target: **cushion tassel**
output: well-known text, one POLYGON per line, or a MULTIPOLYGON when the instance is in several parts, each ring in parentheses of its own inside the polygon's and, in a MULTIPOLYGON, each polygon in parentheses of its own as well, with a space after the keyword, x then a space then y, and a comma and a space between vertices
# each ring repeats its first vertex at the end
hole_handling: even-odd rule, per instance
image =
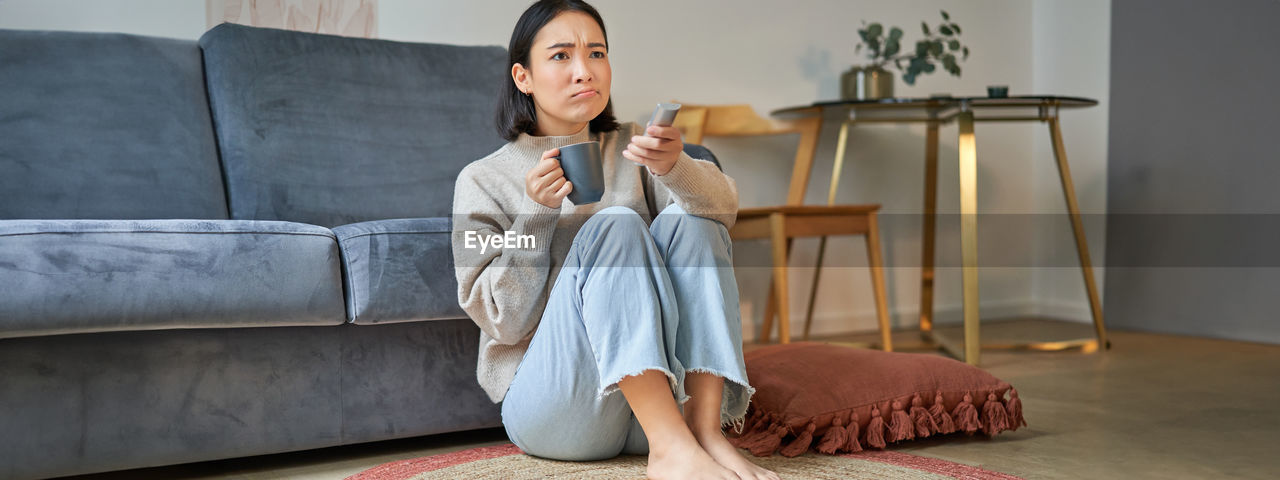
POLYGON ((1000 432, 1009 428, 1007 413, 1003 405, 993 392, 989 394, 983 408, 983 432, 989 436, 993 436, 1000 432))
POLYGON ((884 438, 885 425, 880 413, 878 407, 873 407, 871 418, 867 427, 864 440, 867 445, 879 449, 883 449, 886 445, 884 438))
POLYGON ((748 445, 746 447, 753 455, 761 457, 770 456, 776 451, 781 444, 782 437, 786 435, 787 431, 786 427, 779 425, 771 425, 768 434, 761 437, 759 440, 748 445))
POLYGON ((797 438, 779 451, 784 457, 796 457, 808 451, 813 439, 813 434, 816 429, 816 425, 811 421, 797 438))
POLYGON ((957 405, 952 414, 958 430, 964 431, 968 435, 972 435, 981 428, 981 425, 976 408, 972 403, 972 396, 966 393, 961 403, 957 405))
POLYGON ((904 411, 901 402, 894 400, 892 404, 891 420, 889 426, 890 442, 896 442, 915 439, 915 426, 907 412, 904 411))
POLYGON ((1015 431, 1022 426, 1026 426, 1026 422, 1022 413, 1022 404, 1018 396, 1016 389, 1011 389, 1010 394, 1011 398, 1006 401, 1005 406, 1008 416, 1010 429, 1015 431))
POLYGON ((910 412, 910 416, 915 426, 917 438, 923 438, 931 436, 938 431, 938 427, 934 421, 930 413, 922 405, 922 400, 918 394, 913 397, 910 412))
POLYGON ((844 451, 851 452, 857 452, 862 451, 862 447, 858 440, 859 434, 859 420, 857 414, 853 413, 850 423, 847 429, 847 441, 844 447, 844 451))
POLYGON ((761 441, 765 435, 769 435, 771 433, 769 428, 772 420, 772 414, 768 415, 761 415, 755 416, 748 421, 747 432, 739 436, 726 436, 731 444, 738 448, 746 448, 755 442, 761 441))
POLYGON ((937 392, 934 404, 930 407, 929 412, 934 421, 937 428, 936 432, 940 434, 947 434, 954 433, 957 429, 951 417, 945 409, 941 392, 937 392))
POLYGON ((847 430, 843 427, 843 423, 840 415, 833 418, 832 423, 823 434, 822 438, 816 448, 820 452, 824 454, 830 455, 834 454, 841 449, 847 444, 847 430))

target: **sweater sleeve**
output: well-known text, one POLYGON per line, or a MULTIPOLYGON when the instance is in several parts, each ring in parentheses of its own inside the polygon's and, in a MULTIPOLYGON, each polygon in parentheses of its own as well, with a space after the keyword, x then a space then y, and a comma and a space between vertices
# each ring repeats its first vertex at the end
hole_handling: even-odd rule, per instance
POLYGON ((647 181, 654 181, 653 191, 655 196, 656 214, 672 202, 678 204, 687 212, 693 215, 718 221, 728 228, 732 228, 736 220, 738 205, 738 195, 735 181, 711 162, 693 158, 682 151, 678 160, 666 174, 658 176, 643 168, 647 181))
POLYGON ((501 344, 516 344, 532 332, 537 323, 534 312, 541 312, 546 301, 545 291, 551 264, 550 248, 560 209, 543 206, 525 195, 515 214, 505 212, 500 203, 490 192, 486 192, 476 177, 479 173, 473 168, 465 168, 456 180, 452 236, 452 247, 458 286, 459 304, 481 330, 501 344), (532 235, 533 245, 521 245, 517 248, 496 248, 492 245, 481 245, 479 239, 491 238, 495 235, 506 237, 508 233, 516 235, 532 235))

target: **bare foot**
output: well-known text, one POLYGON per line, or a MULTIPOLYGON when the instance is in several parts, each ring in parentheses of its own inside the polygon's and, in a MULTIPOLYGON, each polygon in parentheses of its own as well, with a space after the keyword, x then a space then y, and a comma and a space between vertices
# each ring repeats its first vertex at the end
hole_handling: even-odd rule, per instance
POLYGON ((676 442, 664 442, 661 446, 650 443, 650 450, 646 472, 649 479, 664 480, 670 479, 711 480, 739 480, 738 476, 733 472, 720 464, 714 459, 695 442, 691 441, 678 441, 676 442))
POLYGON ((779 480, 778 473, 759 467, 743 456, 739 450, 728 441, 720 430, 709 432, 693 432, 699 443, 712 458, 721 465, 733 471, 741 480, 779 480))

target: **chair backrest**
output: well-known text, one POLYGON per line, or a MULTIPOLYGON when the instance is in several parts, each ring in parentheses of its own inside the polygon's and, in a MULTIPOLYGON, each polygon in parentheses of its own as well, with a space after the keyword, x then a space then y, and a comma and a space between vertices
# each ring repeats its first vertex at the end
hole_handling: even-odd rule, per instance
POLYGON ((686 143, 701 143, 706 136, 737 137, 791 134, 800 133, 800 139, 794 159, 792 173, 786 201, 786 205, 799 205, 803 203, 810 176, 821 127, 821 117, 816 114, 793 120, 777 120, 760 117, 750 105, 706 105, 682 104, 681 110, 673 125, 684 134, 686 143))

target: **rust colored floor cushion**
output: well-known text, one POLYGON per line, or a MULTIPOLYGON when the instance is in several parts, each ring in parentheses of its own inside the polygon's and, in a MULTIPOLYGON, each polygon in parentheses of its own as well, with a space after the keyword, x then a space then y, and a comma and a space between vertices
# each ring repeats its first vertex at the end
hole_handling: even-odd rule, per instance
POLYGON ((930 354, 894 353, 807 342, 762 347, 744 354, 749 381, 756 389, 743 425, 728 435, 730 442, 759 456, 767 456, 776 451, 791 458, 812 449, 822 453, 855 452, 867 447, 883 448, 889 443, 954 433, 994 435, 1005 430, 1014 430, 1026 424, 1017 392, 1009 384, 980 369, 952 359, 930 354))

